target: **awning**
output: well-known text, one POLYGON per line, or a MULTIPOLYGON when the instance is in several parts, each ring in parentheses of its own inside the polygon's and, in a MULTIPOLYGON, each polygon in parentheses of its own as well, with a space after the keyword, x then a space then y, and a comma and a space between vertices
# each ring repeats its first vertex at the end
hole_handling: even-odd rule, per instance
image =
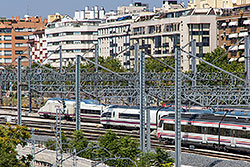
POLYGON ((240 34, 239 32, 239 37, 244 37, 249 35, 248 32, 241 32, 240 34))
POLYGON ((240 50, 245 49, 245 46, 244 45, 240 45, 239 48, 240 50))
POLYGON ((250 25, 250 20, 244 20, 243 24, 248 25, 250 25))
POLYGON ((245 60, 245 58, 243 57, 241 57, 237 60, 240 62, 244 62, 245 60))
POLYGON ((228 61, 231 62, 236 61, 238 58, 232 58, 228 61))
POLYGON ((238 33, 233 33, 235 34, 231 34, 230 33, 229 38, 237 38, 238 37, 238 33))
POLYGON ((236 21, 232 22, 231 23, 230 21, 229 26, 238 26, 238 22, 236 21))
POLYGON ((235 46, 229 49, 232 51, 235 51, 239 49, 239 47, 237 46, 235 46))
POLYGON ((227 26, 227 23, 222 23, 221 27, 222 26, 223 27, 227 26))

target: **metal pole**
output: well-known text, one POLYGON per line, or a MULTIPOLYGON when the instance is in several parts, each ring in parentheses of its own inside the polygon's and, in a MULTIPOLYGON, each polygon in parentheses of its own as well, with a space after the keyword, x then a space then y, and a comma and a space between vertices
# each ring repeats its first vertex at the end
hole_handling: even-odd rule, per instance
POLYGON ((134 70, 137 74, 139 70, 138 67, 138 58, 139 44, 137 43, 134 45, 135 49, 135 56, 134 60, 135 58, 134 70))
POLYGON ((141 151, 145 152, 145 55, 141 50, 140 67, 140 147, 141 151))
POLYGON ((60 156, 60 167, 62 167, 63 152, 62 143, 62 135, 61 131, 62 133, 61 128, 61 117, 62 109, 60 109, 59 112, 59 133, 60 137, 59 135, 60 139, 59 138, 60 146, 60 151, 61 149, 60 156))
POLYGON ((62 60, 63 62, 62 57, 62 44, 61 42, 60 49, 60 54, 59 52, 60 56, 60 73, 62 73, 62 60))
POLYGON ((76 91, 75 89, 76 99, 76 112, 75 110, 76 118, 76 130, 80 130, 81 129, 80 126, 80 60, 81 56, 79 55, 77 55, 76 58, 76 72, 75 70, 76 76, 76 89, 75 87, 76 91))
POLYGON ((35 145, 33 137, 34 135, 34 130, 32 127, 31 132, 32 139, 31 137, 32 147, 32 154, 33 160, 32 158, 31 166, 34 167, 35 165, 34 166, 35 154, 35 145))
POLYGON ((58 135, 59 134, 58 129, 58 110, 59 110, 57 107, 56 112, 56 166, 58 167, 60 165, 59 154, 59 148, 60 150, 59 146, 58 135))
POLYGON ((76 167, 77 166, 76 157, 77 156, 76 153, 76 149, 74 147, 73 153, 74 157, 73 155, 73 167, 76 167))
POLYGON ((96 43, 95 48, 95 67, 97 73, 98 71, 98 64, 97 66, 98 62, 98 45, 96 43))
POLYGON ((18 119, 18 125, 21 125, 22 123, 21 118, 22 120, 21 115, 21 58, 19 55, 17 59, 18 60, 17 71, 17 103, 18 119))
POLYGON ((147 120, 147 151, 149 152, 151 149, 151 145, 150 130, 150 104, 147 98, 147 108, 146 112, 147 120))
POLYGON ((245 66, 246 78, 245 76, 246 80, 246 86, 248 86, 249 88, 250 84, 250 69, 249 54, 249 36, 246 36, 245 39, 245 43, 244 41, 245 47, 245 51, 244 49, 245 55, 245 66))
POLYGON ((33 112, 32 111, 32 93, 31 90, 32 92, 31 87, 31 55, 30 51, 31 53, 30 46, 31 45, 28 45, 28 49, 29 59, 29 80, 28 84, 29 98, 29 113, 33 112))
POLYGON ((195 87, 196 86, 196 82, 197 76, 196 77, 197 72, 196 59, 196 40, 193 40, 191 43, 191 54, 193 55, 192 60, 192 71, 194 76, 193 77, 194 80, 192 82, 192 86, 195 87))
POLYGON ((181 56, 179 48, 175 48, 175 165, 176 167, 180 167, 181 165, 181 56))

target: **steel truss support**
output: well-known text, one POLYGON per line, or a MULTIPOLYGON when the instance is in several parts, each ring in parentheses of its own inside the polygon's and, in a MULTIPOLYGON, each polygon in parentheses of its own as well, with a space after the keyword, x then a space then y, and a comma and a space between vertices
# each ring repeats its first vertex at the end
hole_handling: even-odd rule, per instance
POLYGON ((245 69, 246 75, 245 80, 247 88, 248 87, 250 87, 250 64, 249 60, 250 62, 249 55, 249 36, 247 36, 246 35, 244 44, 245 46, 245 51, 244 49, 245 55, 245 69))
POLYGON ((180 167, 181 165, 181 54, 179 49, 177 48, 175 48, 175 165, 176 167, 180 167))
POLYGON ((76 130, 80 130, 81 129, 80 124, 81 119, 80 116, 80 63, 81 57, 82 56, 78 55, 76 57, 76 67, 75 71, 76 69, 75 73, 76 75, 75 80, 76 78, 75 85, 76 83, 75 88, 76 104, 76 108, 75 112, 76 116, 76 130))
POLYGON ((193 40, 191 43, 191 51, 192 55, 194 55, 192 58, 192 68, 193 76, 192 85, 194 88, 197 84, 196 80, 197 78, 197 72, 196 57, 196 40, 193 40))
POLYGON ((140 147, 141 151, 145 152, 145 56, 144 52, 141 51, 140 64, 140 147))
POLYGON ((18 125, 21 125, 22 123, 21 103, 21 56, 18 56, 17 61, 18 61, 17 66, 17 108, 18 116, 17 121, 18 125))

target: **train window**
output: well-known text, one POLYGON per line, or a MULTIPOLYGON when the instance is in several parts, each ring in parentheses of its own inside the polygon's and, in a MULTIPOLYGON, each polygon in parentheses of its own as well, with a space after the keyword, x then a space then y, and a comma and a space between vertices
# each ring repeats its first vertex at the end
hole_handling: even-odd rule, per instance
POLYGON ((247 138, 247 132, 242 130, 235 130, 236 135, 235 136, 239 138, 247 138))
POLYGON ((115 116, 115 112, 113 112, 113 119, 115 116))
POLYGON ((163 131, 164 130, 168 130, 175 131, 175 125, 173 124, 168 124, 164 123, 163 131))
POLYGON ((247 139, 250 139, 250 131, 247 131, 247 139))
POLYGON ((119 118, 126 119, 140 119, 140 115, 138 114, 128 114, 120 113, 119 116, 119 118))
POLYGON ((101 117, 106 117, 111 118, 111 112, 106 112, 102 114, 101 117))
POLYGON ((191 127, 191 132, 194 133, 201 133, 201 127, 199 126, 191 126, 190 129, 191 127))
POLYGON ((190 126, 188 125, 183 125, 181 126, 182 132, 189 132, 190 130, 190 126))
POLYGON ((85 109, 81 109, 81 113, 84 114, 93 114, 100 115, 101 111, 100 113, 100 110, 91 110, 85 109))
POLYGON ((163 120, 161 120, 158 126, 158 127, 162 127, 163 123, 163 120))
POLYGON ((230 131, 232 130, 228 129, 221 129, 221 135, 227 136, 231 136, 231 132, 230 131))
POLYGON ((208 130, 208 134, 217 135, 218 135, 218 128, 209 127, 208 130))

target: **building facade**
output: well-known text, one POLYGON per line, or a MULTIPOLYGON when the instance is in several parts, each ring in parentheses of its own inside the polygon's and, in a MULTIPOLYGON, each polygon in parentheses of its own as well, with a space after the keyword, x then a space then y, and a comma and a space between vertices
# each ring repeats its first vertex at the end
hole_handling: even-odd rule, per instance
MULTIPOLYGON (((139 43, 140 48, 145 49, 146 55, 149 54, 155 57, 163 57, 174 56, 174 51, 176 47, 182 47, 187 46, 183 49, 190 53, 191 49, 188 44, 193 40, 196 40, 196 52, 198 57, 203 57, 205 53, 213 51, 217 47, 216 42, 216 17, 214 9, 191 9, 189 10, 183 10, 174 12, 162 13, 162 16, 157 15, 150 17, 147 19, 140 19, 136 22, 131 25, 131 31, 130 44, 133 45, 136 43, 139 43)), ((186 54, 182 53, 182 70, 186 71, 190 70, 190 57, 186 54)), ((134 54, 132 50, 131 57, 132 62, 134 54)))
POLYGON ((26 17, 22 19, 19 17, 15 17, 17 18, 12 17, 12 19, 1 19, 0 22, 0 63, 5 65, 9 65, 11 64, 16 65, 15 59, 19 56, 24 56, 28 57, 28 40, 29 35, 33 33, 35 31, 44 28, 47 22, 47 20, 43 21, 41 17, 32 17, 26 16, 26 17))
POLYGON ((59 20, 49 23, 45 30, 45 34, 46 38, 48 54, 47 60, 43 63, 49 63, 53 66, 59 66, 60 62, 60 45, 62 48, 62 59, 63 61, 61 65, 66 66, 70 63, 74 63, 76 55, 82 55, 86 57, 90 58, 95 56, 95 46, 98 42, 97 37, 97 33, 98 35, 97 29, 99 25, 102 21, 105 16, 105 12, 102 7, 99 11, 96 5, 90 11, 88 7, 81 11, 76 11, 74 18, 67 16, 59 20))
POLYGON ((33 33, 33 34, 29 36, 29 41, 31 49, 30 50, 31 59, 39 63, 43 63, 43 61, 47 59, 48 53, 47 47, 47 43, 45 35, 44 30, 38 30, 33 33))
POLYGON ((244 44, 244 40, 237 44, 238 41, 247 36, 249 36, 250 32, 250 5, 247 5, 243 6, 239 6, 235 8, 233 8, 229 10, 224 10, 223 15, 217 18, 218 37, 217 35, 218 42, 218 46, 223 48, 227 50, 229 50, 228 55, 229 61, 233 61, 236 60, 240 61, 244 61, 244 48, 245 50, 244 44), (233 47, 231 46, 236 45, 233 47))
POLYGON ((250 3, 250 0, 190 0, 188 4, 188 8, 231 8, 235 6, 236 5, 242 5, 250 3))

